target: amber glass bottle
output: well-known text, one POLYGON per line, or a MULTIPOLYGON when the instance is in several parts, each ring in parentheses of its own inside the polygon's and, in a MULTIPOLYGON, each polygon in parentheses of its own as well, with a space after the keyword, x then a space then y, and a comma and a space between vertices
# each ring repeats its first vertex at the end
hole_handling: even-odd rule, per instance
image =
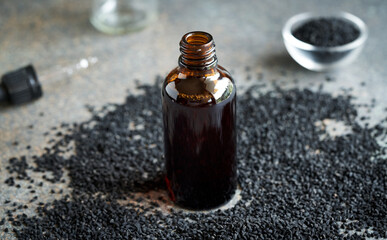
POLYGON ((171 199, 179 206, 190 209, 201 210, 214 208, 221 205, 231 199, 235 191, 237 183, 236 154, 236 89, 233 79, 225 69, 217 64, 217 58, 215 52, 215 45, 211 35, 204 32, 191 32, 184 35, 180 43, 181 55, 179 59, 179 66, 170 72, 166 78, 162 88, 162 99, 166 167, 167 173, 166 182, 171 199))

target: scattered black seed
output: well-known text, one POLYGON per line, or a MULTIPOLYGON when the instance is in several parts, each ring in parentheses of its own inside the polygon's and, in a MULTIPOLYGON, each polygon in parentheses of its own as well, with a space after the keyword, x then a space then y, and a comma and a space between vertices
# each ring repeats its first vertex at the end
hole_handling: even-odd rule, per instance
POLYGON ((93 107, 95 106, 90 105, 86 104, 88 105, 85 105, 85 107, 90 113, 94 113, 95 108, 93 107))
POLYGON ((14 186, 15 182, 14 183, 14 178, 12 177, 10 177, 5 180, 5 184, 7 184, 9 186, 14 186))
MULTIPOLYGON (((187 239, 191 238, 204 239, 340 239, 347 238, 339 234, 339 222, 357 221, 340 227, 348 230, 373 228, 374 233, 361 236, 353 235, 349 238, 373 237, 378 238, 387 237, 387 208, 386 185, 387 159, 382 157, 387 151, 376 143, 375 137, 386 132, 386 127, 362 128, 357 121, 357 112, 349 96, 334 97, 321 91, 315 92, 297 89, 287 90, 278 89, 268 92, 260 92, 261 87, 253 88, 239 96, 238 108, 239 132, 238 140, 239 182, 242 189, 242 200, 233 208, 208 214, 184 212, 173 208, 169 214, 162 213, 156 203, 140 207, 129 203, 122 206, 118 201, 139 192, 165 191, 163 180, 162 134, 159 97, 160 91, 159 86, 139 86, 145 91, 144 95, 128 96, 125 104, 107 105, 100 113, 93 108, 91 120, 75 126, 68 136, 63 136, 44 154, 34 159, 37 171, 43 172, 50 171, 54 177, 53 182, 60 182, 64 167, 69 172, 71 195, 37 207, 37 216, 29 217, 22 213, 16 218, 22 225, 19 231, 13 230, 19 239, 187 239), (331 139, 319 137, 326 132, 314 124, 327 118, 342 121, 353 129, 353 133, 331 139), (60 157, 60 148, 66 147, 74 139, 76 154, 67 159, 60 157), (131 123, 144 126, 143 130, 128 130, 131 123), (142 176, 144 172, 148 173, 147 179, 142 176), (143 147, 154 144, 154 148, 143 147), (134 140, 137 135, 142 137, 134 140), (107 109, 114 106, 114 110, 107 109)), ((150 201, 143 198, 135 198, 140 203, 150 201)))
POLYGON ((12 221, 12 225, 15 226, 21 226, 21 223, 18 221, 14 221, 16 220, 12 221))
POLYGON ((28 145, 26 147, 27 150, 31 149, 31 147, 32 146, 28 145))
POLYGON ((38 198, 39 197, 35 196, 31 199, 30 199, 29 203, 35 202, 38 198))
POLYGON ((369 118, 365 116, 363 116, 359 119, 362 121, 369 120, 369 118))
POLYGON ((307 43, 317 46, 324 46, 324 47, 344 45, 353 41, 359 37, 360 33, 358 28, 348 21, 342 19, 336 18, 319 18, 308 21, 293 31, 293 35, 298 39, 307 43))
POLYGON ((4 231, 6 233, 8 233, 9 229, 8 231, 8 228, 5 228, 4 231))
POLYGON ((9 161, 10 165, 8 166, 11 167, 7 170, 11 173, 16 172, 17 174, 17 178, 20 179, 26 179, 28 176, 26 172, 27 168, 28 170, 28 166, 25 155, 19 158, 10 158, 9 161))
POLYGON ((0 226, 4 225, 5 221, 5 218, 2 218, 0 221, 0 226))

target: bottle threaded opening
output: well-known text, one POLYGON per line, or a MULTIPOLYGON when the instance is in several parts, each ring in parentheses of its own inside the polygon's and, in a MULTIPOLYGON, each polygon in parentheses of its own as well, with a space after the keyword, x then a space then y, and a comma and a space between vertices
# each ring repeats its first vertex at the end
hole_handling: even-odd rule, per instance
POLYGON ((181 55, 179 59, 179 65, 191 69, 209 69, 215 67, 217 63, 217 59, 215 51, 215 44, 212 37, 209 33, 198 31, 186 33, 180 42, 180 49, 181 55))
POLYGON ((182 40, 189 44, 196 45, 205 45, 211 43, 213 40, 212 36, 209 34, 205 32, 200 32, 196 31, 198 32, 191 32, 184 35, 182 40))

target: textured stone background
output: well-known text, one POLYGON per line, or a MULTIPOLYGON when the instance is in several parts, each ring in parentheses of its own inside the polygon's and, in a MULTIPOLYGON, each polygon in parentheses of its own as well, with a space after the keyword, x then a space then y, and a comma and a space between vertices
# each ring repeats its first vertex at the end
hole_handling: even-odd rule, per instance
MULTIPOLYGON (((92 1, 66 0, 42 0, 38 1, 2 0, 0 4, 0 59, 1 73, 32 63, 37 67, 38 74, 61 65, 76 63, 79 59, 87 57, 97 57, 99 61, 95 66, 78 74, 67 81, 44 85, 44 97, 34 103, 17 107, 0 107, 0 220, 4 214, 3 202, 6 198, 22 202, 30 197, 28 191, 6 186, 3 181, 9 176, 5 168, 11 156, 29 156, 41 152, 49 138, 42 134, 62 122, 79 122, 90 117, 85 105, 101 106, 106 103, 123 102, 128 89, 133 93, 136 79, 143 83, 153 83, 156 75, 165 75, 177 64, 179 40, 184 33, 194 30, 202 30, 210 32, 214 37, 220 64, 231 70, 240 90, 254 82, 255 75, 250 82, 246 80, 245 67, 250 66, 252 72, 262 72, 267 82, 277 80, 290 83, 295 79, 299 80, 297 86, 316 88, 328 75, 337 80, 325 84, 325 90, 337 94, 342 92, 341 87, 353 88, 353 94, 358 97, 355 101, 366 103, 370 102, 372 98, 376 99, 377 107, 370 113, 375 121, 385 117, 384 109, 387 105, 384 94, 387 89, 387 49, 386 45, 387 1, 380 0, 368 1, 351 0, 341 1, 330 0, 324 1, 315 0, 257 1, 252 0, 232 1, 196 1, 160 0, 159 19, 152 25, 140 32, 119 36, 104 35, 93 28, 88 21, 92 1), (316 73, 305 70, 294 62, 287 54, 282 41, 281 30, 285 21, 295 14, 306 11, 339 11, 348 11, 362 18, 368 24, 370 36, 364 49, 359 57, 352 65, 333 73, 316 73), (32 151, 27 152, 26 145, 31 145, 32 151), (360 86, 360 82, 366 82, 365 88, 360 86), (14 146, 16 140, 19 144, 14 146)), ((37 189, 41 199, 49 201, 60 196, 49 194, 48 189, 53 188, 48 186, 37 189)), ((59 184, 55 187, 68 191, 65 184, 59 184)), ((11 237, 0 232, 0 238, 11 237)), ((39 179, 42 174, 33 174, 34 178, 39 179)), ((33 215, 33 206, 28 211, 33 215)))

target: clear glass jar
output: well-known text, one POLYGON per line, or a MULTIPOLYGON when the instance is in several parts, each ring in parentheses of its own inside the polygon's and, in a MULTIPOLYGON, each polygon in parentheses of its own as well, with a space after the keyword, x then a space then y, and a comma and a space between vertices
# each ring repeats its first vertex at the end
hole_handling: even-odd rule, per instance
POLYGON ((95 28, 102 32, 110 34, 121 34, 142 29, 155 19, 157 16, 157 10, 158 0, 93 0, 93 7, 90 21, 95 28))

